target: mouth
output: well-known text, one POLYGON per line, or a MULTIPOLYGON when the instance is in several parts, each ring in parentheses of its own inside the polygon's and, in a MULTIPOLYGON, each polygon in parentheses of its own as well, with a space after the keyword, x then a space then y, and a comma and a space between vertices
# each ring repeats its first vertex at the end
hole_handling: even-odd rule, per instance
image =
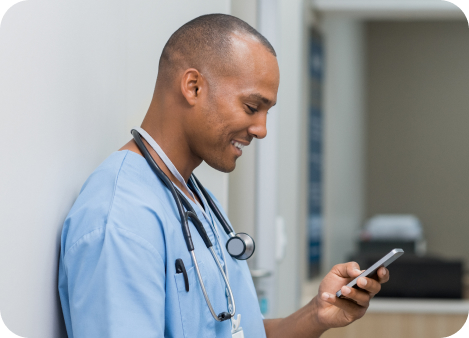
POLYGON ((238 156, 241 156, 242 154, 242 150, 245 146, 245 145, 237 141, 233 140, 231 142, 232 146, 236 149, 236 154, 237 152, 238 156))

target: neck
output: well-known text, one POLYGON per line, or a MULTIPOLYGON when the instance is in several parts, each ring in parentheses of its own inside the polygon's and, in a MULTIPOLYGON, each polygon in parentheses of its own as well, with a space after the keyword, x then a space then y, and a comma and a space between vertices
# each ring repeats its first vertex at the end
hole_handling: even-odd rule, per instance
MULTIPOLYGON (((193 171, 202 161, 199 157, 195 156, 192 152, 188 141, 185 135, 183 127, 179 121, 183 120, 174 117, 181 112, 178 112, 173 109, 158 108, 158 106, 152 102, 148 112, 141 126, 158 144, 174 165, 185 181, 187 183, 193 171)), ((166 166, 153 149, 149 147, 150 152, 162 170, 170 177, 172 181, 177 180, 170 172, 166 166)))

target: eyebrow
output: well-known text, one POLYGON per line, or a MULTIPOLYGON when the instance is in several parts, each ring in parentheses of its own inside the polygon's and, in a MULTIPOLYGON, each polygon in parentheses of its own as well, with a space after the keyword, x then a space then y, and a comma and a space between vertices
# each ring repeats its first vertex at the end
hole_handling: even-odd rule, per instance
POLYGON ((254 93, 247 96, 250 98, 261 100, 264 103, 268 105, 275 106, 276 104, 276 102, 273 102, 259 93, 254 93))

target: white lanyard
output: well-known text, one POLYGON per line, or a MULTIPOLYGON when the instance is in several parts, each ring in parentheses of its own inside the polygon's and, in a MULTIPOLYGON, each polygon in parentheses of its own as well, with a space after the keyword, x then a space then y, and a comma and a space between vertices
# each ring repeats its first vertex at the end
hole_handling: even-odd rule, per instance
MULTIPOLYGON (((218 243, 224 264, 224 269, 227 279, 229 279, 226 259, 221 244, 218 232, 216 228, 210 208, 206 200, 196 182, 192 181, 194 188, 197 189, 199 195, 203 202, 207 207, 209 215, 208 216, 203 207, 199 203, 185 181, 182 176, 172 162, 153 138, 142 128, 138 127, 132 128, 141 134, 162 160, 168 169, 184 187, 190 195, 203 214, 213 231, 218 243)), ((238 314, 237 318, 231 318, 232 326, 232 337, 240 338, 244 338, 244 334, 240 324, 241 316, 238 314)), ((229 297, 228 299, 229 307, 232 306, 229 297)))
POLYGON ((155 151, 164 163, 168 169, 184 187, 189 193, 194 200, 197 201, 194 196, 191 190, 190 190, 182 176, 172 162, 167 156, 161 148, 151 136, 143 129, 139 127, 134 127, 133 129, 139 132, 145 139, 155 151))

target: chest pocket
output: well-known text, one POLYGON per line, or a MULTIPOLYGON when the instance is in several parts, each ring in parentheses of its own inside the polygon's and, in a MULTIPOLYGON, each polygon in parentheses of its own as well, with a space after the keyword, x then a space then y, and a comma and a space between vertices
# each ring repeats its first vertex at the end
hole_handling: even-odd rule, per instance
MULTIPOLYGON (((215 338, 217 334, 217 325, 219 324, 212 316, 205 300, 197 275, 195 267, 192 267, 187 270, 189 285, 189 292, 186 291, 183 273, 175 273, 175 280, 177 288, 179 304, 184 335, 185 338, 215 338)), ((217 310, 220 306, 218 299, 220 295, 224 296, 224 291, 218 284, 218 280, 212 280, 210 274, 207 274, 206 268, 204 262, 198 261, 199 268, 208 294, 216 313, 217 310)))

